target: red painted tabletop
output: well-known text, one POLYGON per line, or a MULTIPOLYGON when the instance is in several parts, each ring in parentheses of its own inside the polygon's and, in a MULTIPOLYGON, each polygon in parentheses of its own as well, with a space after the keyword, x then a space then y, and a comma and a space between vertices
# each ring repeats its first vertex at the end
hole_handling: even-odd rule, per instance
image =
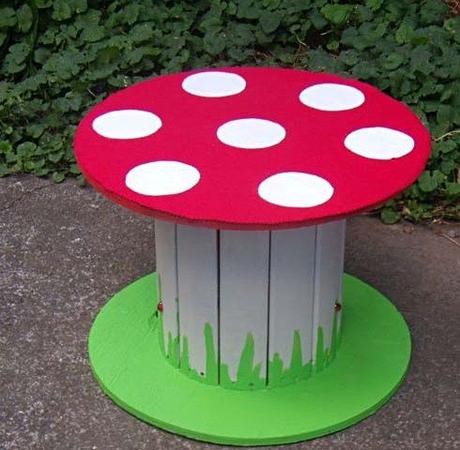
POLYGON ((74 143, 77 160, 83 173, 90 183, 112 200, 136 211, 161 219, 182 223, 228 229, 272 229, 296 227, 339 219, 376 206, 396 195, 414 182, 422 171, 430 154, 431 142, 428 131, 409 108, 367 84, 329 74, 277 68, 233 68, 209 69, 156 77, 119 91, 94 107, 79 124, 74 143))

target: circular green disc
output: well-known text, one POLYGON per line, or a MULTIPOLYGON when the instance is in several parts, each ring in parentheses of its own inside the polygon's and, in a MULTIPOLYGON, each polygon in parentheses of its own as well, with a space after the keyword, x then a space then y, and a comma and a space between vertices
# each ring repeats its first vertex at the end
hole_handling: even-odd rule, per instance
POLYGON ((208 442, 242 445, 263 445, 295 442, 320 436, 345 428, 372 414, 387 401, 399 386, 408 367, 411 347, 409 330, 402 316, 384 296, 370 286, 351 276, 345 275, 344 281, 342 329, 341 343, 335 359, 325 370, 304 381, 282 387, 249 391, 227 389, 198 382, 181 373, 166 361, 160 349, 158 335, 159 322, 155 315, 157 299, 157 279, 155 273, 142 278, 123 289, 110 300, 97 316, 89 336, 89 353, 91 365, 96 377, 106 394, 125 410, 147 422, 169 431, 208 442))

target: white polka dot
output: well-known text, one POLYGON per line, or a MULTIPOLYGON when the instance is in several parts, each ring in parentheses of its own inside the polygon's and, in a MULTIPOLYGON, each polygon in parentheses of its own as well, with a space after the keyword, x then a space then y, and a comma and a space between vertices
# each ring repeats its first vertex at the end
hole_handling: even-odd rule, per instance
POLYGON ((104 137, 115 139, 134 139, 148 136, 159 130, 162 125, 161 119, 156 115, 150 112, 146 111, 131 109, 113 111, 103 114, 95 119, 92 123, 94 131, 104 137))
POLYGON ((286 137, 286 130, 279 124, 268 120, 252 118, 233 120, 225 123, 218 128, 217 133, 218 139, 225 144, 235 147, 246 149, 259 149, 273 146, 281 142, 286 137))
POLYGON ((380 127, 370 127, 356 130, 349 134, 345 139, 344 143, 347 148, 354 153, 367 158, 381 160, 388 160, 401 157, 406 155, 412 151, 415 145, 414 139, 405 133, 390 128, 380 127))
POLYGON ((279 206, 304 208, 318 206, 328 201, 334 193, 334 189, 330 183, 323 178, 316 175, 300 172, 283 172, 271 176, 265 179, 258 187, 258 193, 261 198, 268 202, 279 206))
POLYGON ((239 75, 233 73, 216 71, 210 71, 208 72, 202 72, 191 75, 185 78, 182 83, 182 88, 190 94, 202 97, 224 97, 238 94, 244 90, 246 86, 246 82, 244 78, 239 75))
POLYGON ((135 167, 128 172, 125 182, 128 188, 137 193, 150 196, 159 196, 183 193, 197 184, 200 178, 200 173, 195 167, 181 162, 173 161, 156 161, 143 164, 135 167))
POLYGON ((356 108, 364 103, 365 97, 363 93, 358 89, 351 86, 333 83, 323 83, 308 87, 301 92, 299 96, 301 103, 312 108, 323 111, 344 111, 356 108))

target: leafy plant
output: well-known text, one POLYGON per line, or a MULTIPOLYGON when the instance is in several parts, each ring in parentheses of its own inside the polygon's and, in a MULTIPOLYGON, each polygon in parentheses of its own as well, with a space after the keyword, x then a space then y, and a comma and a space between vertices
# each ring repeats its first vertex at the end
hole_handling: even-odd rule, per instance
POLYGON ((409 105, 429 128, 434 139, 432 157, 418 182, 381 210, 382 221, 394 222, 403 217, 416 221, 438 218, 459 219, 460 211, 460 17, 452 15, 442 0, 404 2, 397 0, 364 0, 357 2, 330 0, 142 0, 135 2, 127 0, 28 0, 0 1, 0 176, 18 173, 32 173, 39 176, 49 176, 59 183, 70 175, 84 182, 73 157, 72 140, 76 125, 87 110, 112 92, 148 77, 198 67, 230 65, 277 65, 344 74, 373 84, 409 105))

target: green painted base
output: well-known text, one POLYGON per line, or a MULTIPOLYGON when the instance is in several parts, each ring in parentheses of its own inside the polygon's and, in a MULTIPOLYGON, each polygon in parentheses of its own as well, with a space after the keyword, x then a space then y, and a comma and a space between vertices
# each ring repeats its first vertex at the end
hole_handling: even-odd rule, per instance
POLYGON ((94 374, 107 395, 128 412, 151 424, 182 435, 209 442, 240 445, 261 445, 287 443, 318 437, 347 427, 372 414, 387 401, 398 388, 408 367, 411 347, 409 330, 402 316, 384 296, 356 278, 345 274, 343 303, 344 303, 341 344, 335 360, 320 373, 304 381, 286 386, 252 391, 233 390, 197 382, 182 373, 166 361, 160 350, 158 335, 158 319, 156 315, 156 274, 139 279, 115 295, 99 313, 91 330, 89 338, 89 355, 94 374))

